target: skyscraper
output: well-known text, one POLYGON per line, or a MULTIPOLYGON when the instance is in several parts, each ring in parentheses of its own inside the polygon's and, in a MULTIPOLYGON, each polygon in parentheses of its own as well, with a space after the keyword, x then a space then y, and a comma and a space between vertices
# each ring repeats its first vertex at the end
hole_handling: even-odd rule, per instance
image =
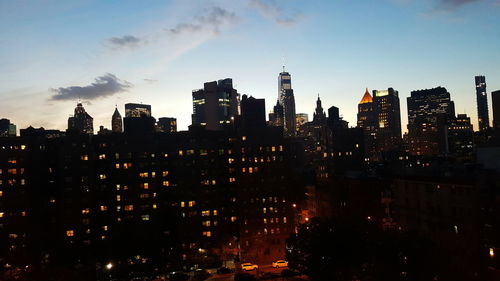
POLYGON ((316 103, 317 105, 314 113, 313 114, 313 120, 312 122, 317 125, 326 125, 327 121, 326 117, 326 113, 324 111, 322 107, 322 103, 318 94, 318 98, 316 103))
POLYGON ((158 121, 158 130, 161 132, 177 132, 177 122, 176 118, 168 117, 160 117, 158 121))
POLYGON ((272 126, 283 127, 284 125, 284 112, 283 107, 280 103, 279 99, 278 99, 276 104, 273 108, 273 112, 269 113, 269 124, 272 126))
POLYGON ((241 113, 241 123, 242 127, 247 128, 261 128, 266 126, 265 105, 265 99, 257 99, 253 97, 248 97, 247 95, 243 95, 240 103, 241 113))
POLYGON ((490 93, 492 94, 492 101, 493 119, 493 127, 496 129, 500 129, 500 90, 490 93))
POLYGON ((123 131, 123 124, 122 117, 116 107, 115 110, 112 116, 112 120, 111 124, 112 132, 117 133, 122 133, 123 131))
POLYGON ((144 104, 128 103, 126 104, 125 105, 125 117, 138 117, 145 116, 149 117, 152 116, 151 109, 151 105, 144 104))
POLYGON ((77 106, 74 111, 74 116, 68 118, 68 131, 70 132, 74 132, 82 134, 87 134, 92 135, 93 133, 93 119, 85 110, 82 104, 83 103, 78 103, 77 106))
POLYGON ((278 99, 281 106, 283 106, 284 120, 284 130, 287 135, 295 135, 296 131, 296 113, 294 95, 293 90, 291 86, 291 75, 283 68, 283 72, 280 73, 278 79, 278 99))
POLYGON ((358 105, 357 123, 357 127, 363 129, 365 154, 367 158, 374 159, 376 152, 376 145, 375 141, 376 139, 375 134, 376 136, 377 117, 374 111, 373 99, 369 92, 367 88, 361 100, 358 105))
POLYGON ((476 96, 477 100, 478 116, 478 125, 479 131, 483 131, 489 128, 489 119, 488 104, 486 88, 485 76, 475 76, 476 96))
POLYGON ((470 121, 470 117, 465 114, 458 114, 457 117, 452 119, 447 126, 447 136, 448 152, 453 154, 457 156, 472 156, 474 144, 473 139, 473 127, 470 121))
POLYGON ((411 96, 407 98, 408 108, 408 122, 409 150, 412 155, 437 155, 446 152, 447 148, 446 141, 446 126, 455 116, 454 102, 451 99, 450 94, 443 86, 431 89, 421 90, 411 92, 411 96))
POLYGON ((400 103, 397 91, 392 88, 388 88, 387 90, 373 90, 373 108, 376 119, 376 127, 377 149, 382 152, 399 151, 399 146, 401 142, 401 126, 400 107, 400 103))
POLYGON ((239 95, 236 89, 233 88, 232 79, 228 78, 222 80, 204 83, 204 88, 192 91, 193 105, 192 124, 202 126, 209 130, 218 130, 222 129, 224 125, 231 124, 236 116, 239 115, 238 109, 239 95))

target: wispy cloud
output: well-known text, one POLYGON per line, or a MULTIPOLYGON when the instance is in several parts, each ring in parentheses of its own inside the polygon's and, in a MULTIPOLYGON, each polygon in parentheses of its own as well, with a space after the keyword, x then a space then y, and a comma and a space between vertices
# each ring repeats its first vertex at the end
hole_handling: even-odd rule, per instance
POLYGON ((475 2, 484 1, 482 0, 439 0, 438 3, 438 7, 440 8, 449 9, 453 9, 458 8, 467 4, 469 4, 475 2))
POLYGON ((55 89, 50 90, 55 93, 50 99, 58 101, 59 100, 72 100, 81 99, 89 101, 114 95, 123 92, 128 91, 129 88, 133 87, 132 83, 118 79, 115 75, 108 73, 104 75, 96 78, 94 82, 89 85, 85 86, 80 86, 62 87, 55 89))
POLYGON ((130 48, 134 48, 146 43, 147 42, 143 39, 139 38, 135 36, 129 35, 124 35, 126 36, 118 37, 113 37, 108 39, 108 42, 113 49, 130 48))
POLYGON ((302 19, 303 15, 299 12, 295 12, 293 13, 287 10, 275 0, 249 0, 249 4, 260 12, 264 16, 274 21, 279 24, 287 25, 291 25, 296 23, 302 19))
POLYGON ((201 30, 210 30, 215 33, 219 33, 221 27, 228 24, 232 24, 237 22, 239 18, 236 14, 220 7, 213 7, 210 9, 206 10, 206 14, 200 15, 193 18, 191 22, 177 24, 175 27, 168 29, 170 33, 175 35, 180 34, 197 32, 201 30))
POLYGON ((158 80, 153 79, 149 79, 147 78, 142 80, 145 80, 143 81, 149 84, 153 84, 158 82, 158 80))
POLYGON ((173 37, 186 34, 187 35, 208 31, 218 35, 222 28, 238 22, 239 18, 236 14, 218 6, 216 6, 204 10, 202 14, 192 17, 189 21, 183 22, 173 25, 173 27, 165 28, 160 32, 155 33, 154 35, 144 36, 125 35, 120 37, 114 37, 106 39, 105 45, 109 47, 113 50, 132 49, 153 43, 169 37, 173 37))

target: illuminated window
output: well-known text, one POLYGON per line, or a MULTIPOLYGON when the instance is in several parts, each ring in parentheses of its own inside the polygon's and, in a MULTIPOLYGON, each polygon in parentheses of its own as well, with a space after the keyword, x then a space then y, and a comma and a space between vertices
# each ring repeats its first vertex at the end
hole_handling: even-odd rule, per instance
POLYGON ((279 147, 279 151, 283 151, 283 146, 281 144, 279 147))
POLYGON ((168 186, 166 187, 170 186, 169 181, 163 181, 163 186, 168 186))
POLYGON ((212 180, 211 184, 212 182, 212 185, 216 185, 216 180, 212 180))
POLYGON ((244 173, 246 172, 246 168, 243 167, 242 170, 243 174, 244 173))
POLYGON ((237 219, 237 217, 236 216, 232 216, 231 218, 231 222, 235 222, 237 219))
POLYGON ((87 161, 88 159, 88 155, 81 155, 81 160, 83 161, 87 161))
POLYGON ((204 221, 203 220, 202 225, 206 227, 210 227, 211 223, 211 222, 209 219, 208 221, 204 221))
POLYGON ((147 172, 143 172, 138 175, 142 178, 147 178, 148 177, 148 173, 147 172))
POLYGON ((242 141, 246 141, 246 136, 242 136, 242 141))
POLYGON ((26 145, 22 145, 20 146, 21 150, 25 150, 26 149, 26 145))
POLYGON ((191 207, 195 206, 195 203, 197 202, 193 201, 189 201, 188 206, 191 207))
POLYGON ((108 227, 109 226, 105 225, 103 227, 102 225, 102 229, 105 231, 108 231, 108 227))
POLYGON ((276 151, 276 147, 274 146, 272 146, 271 149, 272 152, 275 152, 276 151))
POLYGON ((17 169, 8 169, 8 174, 13 174, 13 175, 17 174, 17 169))
POLYGON ((208 151, 205 149, 200 149, 200 154, 201 156, 205 156, 208 155, 208 151))
POLYGON ((157 208, 157 204, 153 204, 152 206, 154 210, 155 209, 157 208))
POLYGON ((99 178, 102 180, 106 179, 106 175, 105 174, 101 174, 100 173, 99 178))
POLYGON ((120 190, 120 184, 116 184, 116 190, 120 190))
POLYGON ((103 205, 101 205, 100 208, 101 211, 106 211, 107 210, 107 206, 103 205))
POLYGON ((142 215, 141 218, 143 221, 149 221, 150 217, 150 216, 146 214, 147 215, 142 215))
POLYGON ((3 218, 4 216, 4 212, 0 212, 0 218, 3 218))
POLYGON ((253 173, 253 168, 251 167, 249 167, 248 170, 249 173, 253 173))
POLYGON ((267 219, 265 217, 263 220, 264 225, 265 224, 267 224, 267 219))
POLYGON ((209 231, 204 231, 203 234, 203 236, 207 237, 211 237, 211 232, 209 231))
POLYGON ((217 210, 213 210, 213 215, 216 216, 217 216, 218 213, 217 210))
POLYGON ((283 223, 287 223, 287 217, 283 217, 283 223))
POLYGON ((66 232, 66 236, 69 237, 73 237, 74 235, 74 231, 72 230, 67 230, 66 232))
POLYGON ((116 169, 120 169, 120 164, 118 163, 116 163, 115 166, 116 169))
POLYGON ((121 196, 120 195, 116 195, 116 201, 119 202, 121 201, 121 196))
POLYGON ((183 156, 183 150, 179 150, 178 154, 179 152, 179 156, 183 156))
POLYGON ((147 183, 142 183, 141 185, 143 189, 149 189, 149 184, 147 183))
POLYGON ((163 171, 162 174, 163 177, 165 177, 169 175, 169 171, 163 171))
POLYGON ((82 214, 85 214, 83 215, 88 214, 90 213, 90 209, 88 208, 86 208, 82 210, 82 214))
POLYGON ((133 211, 134 207, 133 205, 125 205, 124 207, 125 211, 133 211))
POLYGON ((202 211, 202 216, 210 216, 210 211, 209 210, 206 210, 202 211))
POLYGON ((181 207, 185 207, 185 202, 183 201, 181 201, 180 204, 181 207))
POLYGON ((267 209, 265 208, 263 208, 263 213, 266 213, 267 209))
POLYGON ((98 160, 102 160, 106 159, 106 154, 100 154, 98 158, 100 159, 98 160))

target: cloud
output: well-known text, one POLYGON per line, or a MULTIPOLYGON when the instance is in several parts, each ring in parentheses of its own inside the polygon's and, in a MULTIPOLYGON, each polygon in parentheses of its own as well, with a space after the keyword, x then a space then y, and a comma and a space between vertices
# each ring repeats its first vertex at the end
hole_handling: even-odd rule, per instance
POLYGON ((302 14, 297 12, 291 13, 283 8, 284 7, 280 5, 274 0, 249 0, 249 4, 260 12, 264 16, 271 19, 279 24, 286 25, 291 25, 296 23, 302 19, 302 14))
POLYGON ((471 3, 476 2, 483 1, 481 0, 438 0, 438 8, 447 9, 455 9, 460 7, 471 3))
POLYGON ((70 100, 83 99, 87 101, 110 96, 126 91, 134 85, 126 81, 122 81, 112 74, 107 73, 104 75, 96 78, 94 82, 87 86, 82 87, 80 86, 62 87, 55 89, 51 89, 51 91, 56 93, 51 98, 51 100, 70 100))
POLYGON ((143 81, 149 84, 153 84, 158 82, 158 80, 152 79, 146 79, 148 78, 142 80, 145 80, 143 81))
POLYGON ((127 48, 134 48, 140 46, 141 44, 145 44, 146 40, 130 35, 124 35, 126 36, 118 37, 113 37, 108 39, 108 43, 112 46, 110 47, 114 49, 127 48))
POLYGON ((213 7, 210 9, 206 10, 206 14, 194 17, 192 22, 186 23, 179 23, 174 27, 166 30, 171 34, 175 35, 189 33, 194 33, 203 30, 210 30, 215 33, 219 33, 219 29, 224 25, 231 24, 237 22, 239 18, 234 12, 230 12, 220 7, 213 7))

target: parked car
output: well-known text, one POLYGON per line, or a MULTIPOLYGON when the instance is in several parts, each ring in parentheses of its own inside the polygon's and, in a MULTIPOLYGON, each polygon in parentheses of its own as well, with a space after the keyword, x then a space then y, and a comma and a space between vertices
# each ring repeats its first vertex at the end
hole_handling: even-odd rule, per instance
POLYGON ((284 267, 288 267, 288 262, 284 260, 278 260, 272 263, 272 267, 277 268, 284 267))
POLYGON ((242 263, 241 265, 242 269, 246 271, 250 271, 258 269, 258 265, 250 263, 242 263))

